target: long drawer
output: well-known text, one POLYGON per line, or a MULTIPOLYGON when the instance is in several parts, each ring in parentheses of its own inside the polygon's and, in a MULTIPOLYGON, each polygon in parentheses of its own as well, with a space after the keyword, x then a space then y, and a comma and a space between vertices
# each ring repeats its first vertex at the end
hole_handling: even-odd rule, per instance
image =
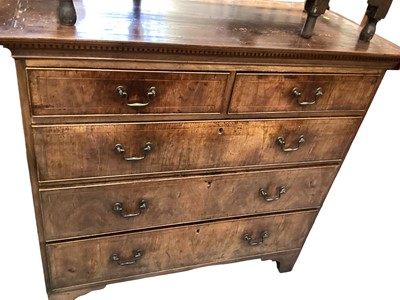
POLYGON ((106 70, 58 69, 32 69, 27 69, 31 99, 31 110, 33 115, 78 115, 103 114, 107 115, 114 114, 153 114, 166 113, 170 114, 193 113, 220 113, 223 104, 228 73, 196 72, 130 71, 106 70))
POLYGON ((139 229, 215 219, 301 209, 319 208, 329 189, 337 172, 338 166, 330 166, 271 171, 266 171, 171 179, 141 180, 132 182, 104 185, 96 185, 41 191, 41 198, 45 236, 48 241, 69 238, 139 229))
POLYGON ((48 260, 50 265, 51 287, 55 289, 82 284, 87 284, 144 275, 149 275, 212 263, 218 263, 235 259, 242 259, 261 256, 269 253, 300 248, 304 241, 317 213, 315 210, 301 213, 286 214, 237 220, 171 228, 163 230, 147 231, 101 238, 52 244, 47 245, 48 260))
POLYGON ((220 169, 245 166, 261 166, 265 165, 342 159, 352 140, 362 119, 360 118, 320 118, 318 119, 293 119, 245 121, 184 122, 119 124, 64 125, 42 126, 34 126, 33 131, 39 178, 43 181, 125 175, 170 172, 182 172, 209 169, 220 169))
POLYGON ((302 113, 349 110, 360 111, 365 111, 369 105, 378 86, 380 81, 379 76, 373 75, 315 74, 280 74, 250 73, 239 73, 236 79, 229 111, 231 113, 276 113, 280 112, 291 113, 289 112, 302 113))

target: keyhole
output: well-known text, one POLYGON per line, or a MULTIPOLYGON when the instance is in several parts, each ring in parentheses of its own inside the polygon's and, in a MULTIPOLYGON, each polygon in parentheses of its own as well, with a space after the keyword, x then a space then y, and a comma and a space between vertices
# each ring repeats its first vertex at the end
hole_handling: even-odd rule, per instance
POLYGON ((197 229, 196 232, 196 234, 199 234, 200 233, 200 229, 197 229))
POLYGON ((207 183, 207 187, 210 188, 212 183, 212 181, 208 181, 207 183))
POLYGON ((218 134, 221 135, 222 135, 223 131, 223 128, 219 128, 218 130, 218 134))

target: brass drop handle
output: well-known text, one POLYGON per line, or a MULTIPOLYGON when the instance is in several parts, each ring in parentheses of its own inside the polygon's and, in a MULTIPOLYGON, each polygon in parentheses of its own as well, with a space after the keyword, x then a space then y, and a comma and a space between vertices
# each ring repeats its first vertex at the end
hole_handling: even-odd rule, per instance
POLYGON ((125 151, 126 151, 121 144, 116 144, 115 146, 115 150, 117 153, 122 155, 125 161, 136 161, 143 160, 152 149, 152 144, 149 142, 148 141, 145 145, 145 146, 143 149, 143 156, 137 157, 126 157, 125 155, 125 151))
POLYGON ((138 216, 148 208, 147 201, 145 200, 141 200, 139 203, 138 209, 136 212, 130 213, 125 212, 123 208, 123 204, 119 202, 114 203, 113 207, 113 211, 119 214, 121 217, 126 218, 130 218, 138 216))
POLYGON ((157 92, 156 87, 150 87, 146 95, 148 101, 144 103, 129 103, 129 95, 125 87, 123 86, 117 86, 115 90, 117 94, 118 95, 125 100, 127 106, 131 107, 138 108, 144 107, 149 105, 151 101, 152 100, 157 96, 157 92))
POLYGON ((293 148, 287 147, 289 148, 285 148, 286 141, 284 137, 278 137, 277 139, 277 143, 281 148, 282 151, 287 152, 292 152, 296 151, 301 147, 299 146, 305 142, 305 138, 304 135, 301 135, 298 139, 297 143, 297 147, 293 148))
POLYGON ((144 255, 144 253, 141 249, 134 251, 132 256, 133 257, 128 260, 124 261, 120 258, 120 255, 115 253, 111 255, 111 260, 115 262, 120 266, 127 266, 132 265, 137 263, 140 258, 144 255))
POLYGON ((324 95, 323 91, 324 90, 320 87, 317 88, 314 94, 314 101, 301 101, 302 92, 301 91, 298 87, 296 87, 292 89, 292 95, 297 99, 297 103, 301 106, 307 106, 311 105, 316 104, 317 99, 324 95))
POLYGON ((280 199, 282 195, 286 193, 286 187, 284 186, 282 186, 279 188, 279 192, 277 196, 269 196, 267 191, 265 189, 261 188, 259 191, 260 196, 262 196, 266 202, 268 202, 275 201, 280 199))
POLYGON ((266 231, 265 231, 260 234, 260 238, 255 240, 252 238, 250 234, 245 234, 243 238, 246 242, 247 240, 248 245, 253 246, 258 246, 263 244, 265 240, 269 237, 269 233, 266 231))

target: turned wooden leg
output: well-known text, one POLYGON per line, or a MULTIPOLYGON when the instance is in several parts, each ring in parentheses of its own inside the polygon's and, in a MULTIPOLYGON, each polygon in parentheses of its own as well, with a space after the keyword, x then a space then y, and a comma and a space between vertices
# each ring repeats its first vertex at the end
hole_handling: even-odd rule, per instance
POLYGON ((65 292, 59 293, 49 293, 48 298, 50 300, 74 300, 78 297, 86 294, 92 291, 102 289, 106 286, 104 285, 99 285, 101 286, 96 286, 89 288, 82 289, 65 292))
POLYGON ((77 19, 76 11, 73 2, 73 0, 59 0, 59 16, 60 24, 65 25, 71 26, 75 24, 77 19))
POLYGON ((261 257, 261 260, 271 260, 276 261, 277 265, 277 267, 280 273, 289 272, 292 270, 295 264, 300 253, 300 251, 289 251, 291 252, 286 252, 275 254, 270 255, 263 257, 261 257))
POLYGON ((305 10, 307 13, 307 18, 304 24, 301 34, 302 37, 306 38, 310 38, 313 34, 314 29, 318 16, 319 16, 324 13, 328 8, 329 10, 329 0, 306 0, 305 5, 305 10))
POLYGON ((135 20, 139 20, 141 16, 141 0, 134 0, 133 3, 134 4, 133 9, 134 16, 135 20))
POLYGON ((392 0, 368 0, 368 5, 367 9, 362 25, 364 26, 360 34, 359 39, 365 41, 370 41, 373 37, 375 33, 377 23, 386 16, 391 6, 392 0))

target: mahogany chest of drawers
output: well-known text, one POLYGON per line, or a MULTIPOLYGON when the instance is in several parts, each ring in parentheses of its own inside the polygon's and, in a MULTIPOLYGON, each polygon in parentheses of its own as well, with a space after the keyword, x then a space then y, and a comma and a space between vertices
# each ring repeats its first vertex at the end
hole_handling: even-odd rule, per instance
MULTIPOLYGON (((72 28, 60 28, 50 23, 37 27, 47 3, 31 1, 24 20, 22 32, 6 26, 0 36, 0 42, 11 49, 16 61, 30 173, 46 283, 50 299, 71 299, 109 283, 186 270, 196 267, 258 258, 276 261, 280 272, 291 270, 386 70, 400 68, 400 49, 377 36, 368 44, 358 41, 357 26, 328 11, 329 21, 322 21, 312 40, 306 41, 293 32, 293 24, 301 24, 303 14, 286 3, 265 3, 261 6, 241 6, 239 13, 235 4, 191 1, 176 1, 180 11, 152 12, 143 3, 141 8, 133 7, 135 16, 108 29, 88 30, 90 15, 72 28), (264 24, 269 17, 274 16, 273 30, 264 24), (201 14, 209 11, 210 21, 201 14), (335 34, 343 43, 334 43, 335 34), (190 11, 192 18, 190 24, 186 19, 190 11), (339 21, 344 25, 339 29, 335 26, 339 21)), ((85 12, 85 6, 77 2, 78 14, 85 12)), ((48 12, 50 21, 57 17, 48 12)))

